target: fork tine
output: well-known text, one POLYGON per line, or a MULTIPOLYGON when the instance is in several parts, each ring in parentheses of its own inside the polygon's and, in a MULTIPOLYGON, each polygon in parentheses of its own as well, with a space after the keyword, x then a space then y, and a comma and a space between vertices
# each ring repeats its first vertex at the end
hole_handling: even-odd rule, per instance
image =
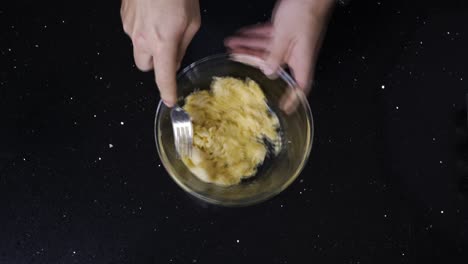
POLYGON ((176 145, 177 155, 178 153, 179 158, 183 156, 183 154, 181 150, 181 136, 180 127, 177 126, 176 128, 177 134, 176 141, 176 145))
POLYGON ((192 139, 193 141, 193 135, 191 130, 190 127, 187 127, 189 137, 188 135, 188 154, 191 158, 192 154, 192 150, 193 144, 192 139))
POLYGON ((186 131, 186 128, 184 124, 181 128, 182 136, 181 138, 183 146, 182 145, 183 149, 184 156, 187 156, 188 154, 187 142, 188 138, 186 131))
POLYGON ((185 134, 185 138, 184 143, 185 143, 186 155, 188 156, 190 151, 189 144, 189 139, 190 137, 188 131, 188 127, 186 124, 184 127, 185 134))
POLYGON ((189 155, 192 156, 193 140, 193 129, 191 126, 187 129, 189 129, 189 155))
POLYGON ((183 128, 181 125, 179 128, 179 144, 180 142, 179 148, 180 154, 182 158, 185 156, 185 152, 184 139, 184 133, 183 128))
POLYGON ((184 141, 186 149, 186 155, 189 156, 190 156, 190 137, 189 128, 186 124, 184 127, 185 135, 185 139, 184 141))

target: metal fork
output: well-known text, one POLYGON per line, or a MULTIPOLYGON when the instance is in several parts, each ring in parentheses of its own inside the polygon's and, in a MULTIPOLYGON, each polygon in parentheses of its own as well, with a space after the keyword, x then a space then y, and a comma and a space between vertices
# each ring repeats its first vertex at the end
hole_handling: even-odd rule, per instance
POLYGON ((177 105, 171 109, 171 117, 173 129, 175 146, 176 148, 177 158, 187 157, 191 157, 192 153, 193 135, 193 129, 190 116, 187 112, 180 107, 177 105))

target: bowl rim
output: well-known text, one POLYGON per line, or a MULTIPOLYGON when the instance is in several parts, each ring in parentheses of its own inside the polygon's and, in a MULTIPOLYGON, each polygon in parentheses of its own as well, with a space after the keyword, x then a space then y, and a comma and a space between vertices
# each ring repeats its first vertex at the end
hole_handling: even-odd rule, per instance
MULTIPOLYGON (((295 170, 291 177, 277 189, 265 195, 246 201, 242 200, 226 202, 218 200, 208 196, 203 195, 194 191, 186 185, 175 176, 168 159, 160 145, 159 141, 158 122, 162 107, 166 107, 162 100, 159 101, 154 122, 154 130, 155 142, 159 158, 163 166, 168 174, 176 183, 180 187, 186 192, 199 199, 208 203, 228 207, 242 207, 257 204, 273 198, 282 192, 292 184, 300 175, 309 159, 313 143, 314 135, 314 121, 311 109, 306 96, 294 80, 281 66, 276 73, 277 77, 283 79, 299 98, 305 109, 308 120, 309 137, 307 139, 308 144, 302 159, 299 165, 295 170)), ((189 71, 201 64, 210 61, 218 59, 225 59, 251 65, 258 68, 266 65, 263 59, 249 55, 243 54, 236 54, 221 53, 205 57, 192 63, 187 66, 176 75, 177 80, 183 76, 189 71)))

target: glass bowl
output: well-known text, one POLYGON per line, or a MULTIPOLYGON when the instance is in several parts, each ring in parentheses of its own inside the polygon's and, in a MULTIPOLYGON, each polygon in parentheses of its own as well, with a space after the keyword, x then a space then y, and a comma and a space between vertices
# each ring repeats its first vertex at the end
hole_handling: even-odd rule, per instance
POLYGON ((281 69, 277 71, 278 78, 270 80, 260 69, 265 66, 263 60, 252 56, 236 54, 221 54, 204 58, 188 66, 177 75, 178 95, 178 102, 182 106, 184 102, 184 98, 195 90, 204 89, 209 89, 213 77, 223 77, 228 76, 242 79, 249 78, 257 82, 265 94, 270 108, 276 113, 279 119, 282 133, 282 151, 275 157, 268 155, 264 162, 258 169, 256 175, 241 182, 240 184, 228 187, 223 187, 201 181, 194 175, 190 171, 181 160, 176 158, 172 126, 170 116, 170 108, 166 107, 162 101, 159 102, 155 119, 155 137, 157 149, 162 163, 169 174, 180 187, 193 196, 210 203, 226 206, 246 206, 264 201, 278 194, 290 185, 299 175, 308 159, 311 150, 313 135, 313 120, 310 107, 305 96, 288 73, 281 69), (281 98, 287 95, 296 102, 296 111, 287 114, 279 108, 281 98))

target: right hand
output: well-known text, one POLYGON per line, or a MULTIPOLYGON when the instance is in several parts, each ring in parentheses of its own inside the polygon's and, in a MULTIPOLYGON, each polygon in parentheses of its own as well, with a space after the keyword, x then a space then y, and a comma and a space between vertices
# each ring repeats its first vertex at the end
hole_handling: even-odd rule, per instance
POLYGON ((160 91, 161 98, 168 107, 172 107, 177 101, 176 76, 176 72, 179 67, 188 45, 199 28, 201 23, 199 5, 198 0, 122 0, 121 11, 121 15, 124 31, 131 38, 133 45, 133 53, 136 66, 142 71, 147 71, 154 69, 156 83, 160 91))

